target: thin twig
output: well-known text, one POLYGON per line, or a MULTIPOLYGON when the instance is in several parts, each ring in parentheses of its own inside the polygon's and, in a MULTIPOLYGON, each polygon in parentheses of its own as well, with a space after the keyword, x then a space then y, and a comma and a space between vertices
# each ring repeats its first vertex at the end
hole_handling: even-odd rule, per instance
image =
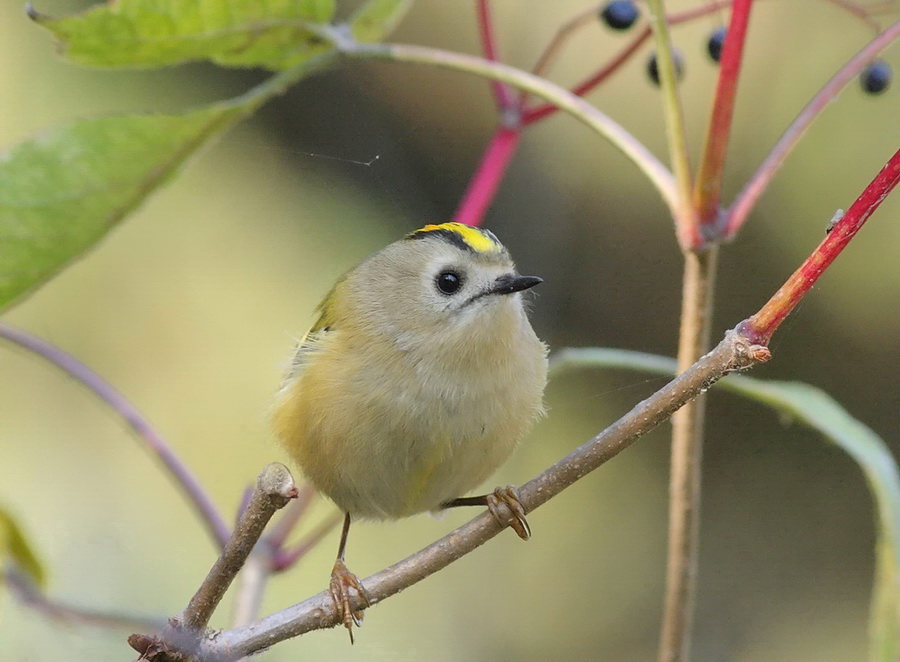
MULTIPOLYGON (((660 662, 674 662, 688 659, 696 590, 696 577, 698 561, 701 490, 701 466, 704 422, 705 397, 702 393, 672 416, 672 431, 668 543, 666 585, 659 655, 660 662)), ((713 245, 705 251, 685 253, 678 355, 679 372, 685 370, 708 349, 712 314, 712 304, 716 275, 718 247, 713 245)))
MULTIPOLYGON (((708 350, 712 315, 712 303, 716 280, 718 246, 698 251, 712 236, 704 229, 716 227, 723 174, 745 37, 753 0, 735 0, 732 11, 705 148, 693 194, 695 214, 692 218, 676 219, 682 240, 690 238, 701 243, 692 245, 685 255, 678 356, 679 370, 685 370, 708 350), (681 223, 697 221, 697 228, 684 230, 681 223)), ((667 567, 663 619, 660 636, 659 662, 680 662, 689 658, 692 624, 697 588, 696 575, 698 569, 702 454, 705 408, 705 396, 701 395, 677 412, 672 418, 672 432, 667 567)))
MULTIPOLYGON (((288 537, 307 512, 316 493, 311 484, 305 482, 298 490, 297 497, 291 500, 283 510, 282 515, 271 528, 270 532, 260 538, 240 572, 239 583, 234 603, 231 626, 238 627, 249 623, 258 618, 264 592, 272 573, 282 571, 292 566, 308 549, 302 549, 296 554, 284 551, 283 547, 288 537)), ((309 543, 309 549, 319 541, 319 537, 309 543)), ((328 530, 335 525, 333 521, 328 530)))
POLYGON ((293 500, 286 506, 278 519, 272 526, 265 538, 274 549, 279 549, 283 547, 287 539, 308 510, 316 494, 315 490, 310 483, 304 481, 299 488, 297 498, 293 500))
POLYGON ((278 573, 291 567, 315 546, 332 530, 343 520, 343 514, 337 513, 323 522, 310 533, 292 549, 288 550, 276 550, 273 561, 273 570, 278 573))
MULTIPOLYGON (((745 320, 726 336, 714 349, 656 393, 640 403, 617 422, 518 489, 518 496, 526 512, 530 512, 609 460, 671 415, 688 401, 707 390, 724 375, 770 359, 772 355, 765 345, 757 344, 742 334, 747 328, 755 333, 761 329, 745 320)), ((236 660, 308 631, 337 625, 340 619, 329 590, 305 601, 248 625, 204 638, 188 653, 204 660, 236 660)), ((435 573, 481 545, 505 528, 492 514, 485 512, 421 551, 365 580, 369 605, 363 605, 361 596, 351 597, 351 609, 357 609, 377 603, 435 573)), ((867 188, 845 216, 855 217, 855 222, 841 220, 832 232, 840 234, 839 244, 844 247, 866 219, 885 198, 900 178, 900 156, 899 152, 867 188)), ((155 645, 163 653, 154 659, 177 659, 182 641, 134 635, 129 640, 135 647, 155 645)), ((791 306, 791 299, 774 298, 767 306, 791 306)), ((821 270, 806 274, 812 283, 821 275, 821 270)), ((774 328, 784 320, 782 316, 771 321, 774 328)))
POLYGON ((134 405, 110 384, 88 367, 63 350, 28 332, 0 322, 0 338, 8 340, 43 358, 81 383, 102 400, 113 410, 118 413, 146 445, 159 459, 173 477, 187 499, 192 504, 219 547, 223 546, 230 536, 230 529, 198 480, 176 454, 173 449, 134 405))
MULTIPOLYGON (((558 56, 565 43, 578 31, 587 26, 597 23, 598 6, 593 6, 579 12, 560 26, 540 55, 531 71, 534 75, 543 76, 551 64, 558 56)), ((526 97, 522 96, 521 101, 525 101, 526 97)))
POLYGON ((620 125, 586 101, 553 83, 511 66, 460 53, 413 45, 399 44, 368 44, 350 43, 346 39, 339 43, 345 58, 374 59, 410 63, 427 64, 500 80, 549 101, 598 133, 637 165, 658 191, 673 214, 677 212, 678 201, 672 174, 646 147, 620 125))
POLYGON ((678 77, 676 73, 671 39, 662 0, 647 0, 651 25, 655 42, 663 109, 670 160, 676 184, 678 204, 674 216, 679 243, 683 251, 702 244, 696 211, 692 203, 693 178, 687 145, 683 108, 678 90, 678 77))
POLYGON ((756 342, 767 343, 776 329, 817 281, 822 274, 843 250, 872 214, 900 181, 900 150, 898 150, 827 235, 817 248, 763 307, 760 311, 741 325, 741 330, 756 342))
MULTIPOLYGON (((477 13, 479 32, 482 45, 482 52, 485 58, 490 61, 499 61, 495 30, 494 30, 490 7, 490 0, 477 0, 477 13)), ((507 85, 497 80, 491 80, 490 83, 498 109, 504 115, 516 109, 519 105, 507 85)))
POLYGON ((292 499, 297 497, 298 491, 289 470, 282 464, 272 463, 266 467, 259 476, 249 504, 242 514, 231 537, 214 565, 178 620, 183 627, 190 630, 201 630, 206 627, 213 612, 252 550, 272 516, 292 499))
POLYGON ((865 23, 877 33, 881 29, 879 24, 871 15, 869 10, 865 5, 847 0, 825 0, 848 12, 861 20, 865 23))
MULTIPOLYGON (((583 96, 598 86, 618 70, 630 59, 651 36, 652 32, 649 26, 645 26, 632 41, 628 44, 602 68, 588 79, 573 88, 572 92, 578 96, 583 96)), ((542 104, 525 110, 522 118, 523 124, 529 125, 536 122, 557 112, 559 108, 552 104, 542 104)))
MULTIPOLYGON (((522 98, 516 98, 508 85, 497 80, 490 80, 500 118, 499 125, 484 152, 478 167, 471 177, 453 218, 457 222, 472 226, 480 226, 515 153, 520 140, 522 127, 522 98)), ((490 0, 477 0, 479 33, 482 43, 482 51, 486 59, 495 62, 499 60, 496 42, 496 36, 490 11, 490 0)))
POLYGON ((164 626, 166 619, 125 614, 120 611, 103 611, 67 604, 48 597, 31 579, 12 564, 8 564, 4 570, 1 583, 10 590, 19 602, 37 611, 47 618, 69 624, 73 623, 108 628, 114 628, 131 630, 138 629, 155 630, 164 626))
MULTIPOLYGON (((653 34, 649 26, 644 26, 640 32, 609 62, 594 74, 572 88, 572 93, 582 97, 594 89, 624 65, 653 34)), ((731 5, 733 0, 719 0, 705 5, 669 15, 667 19, 668 26, 674 26, 718 11, 731 5)), ((523 123, 530 124, 554 113, 559 110, 551 104, 543 104, 526 110, 523 115, 523 123)))
MULTIPOLYGON (((724 340, 694 366, 637 406, 617 422, 518 489, 517 494, 526 511, 532 511, 615 456, 644 434, 669 417, 675 410, 729 372, 745 368, 770 357, 767 349, 749 344, 734 332, 729 332, 724 340)), ((215 638, 201 641, 199 656, 209 655, 211 659, 231 660, 240 658, 311 630, 336 626, 338 618, 330 593, 326 591, 248 626, 219 633, 215 638)), ((396 564, 363 580, 371 604, 375 604, 428 577, 496 536, 503 528, 490 513, 485 512, 419 552, 396 564)), ((351 608, 362 608, 355 596, 351 601, 351 608)))
POLYGON ((247 559, 241 570, 238 580, 238 585, 232 613, 231 628, 247 625, 259 617, 259 613, 265 589, 272 572, 271 553, 264 537, 247 559), (260 547, 267 548, 260 551, 260 547))
POLYGON ((170 620, 168 625, 157 635, 132 634, 127 642, 147 660, 176 660, 180 662, 195 656, 203 660, 210 660, 219 658, 197 654, 201 640, 207 637, 206 628, 213 613, 232 582, 246 562, 269 521, 276 511, 284 506, 292 499, 297 497, 298 492, 288 468, 278 463, 271 463, 265 467, 258 477, 248 506, 242 512, 233 534, 185 610, 176 618, 170 620))
POLYGON ((816 94, 785 131, 768 155, 750 178, 722 218, 725 237, 731 238, 738 232, 747 219, 759 198, 767 188, 787 157, 812 123, 821 113, 827 104, 834 100, 843 87, 853 80, 876 55, 900 36, 900 20, 881 33, 848 61, 816 94))
POLYGON ((752 0, 736 0, 732 12, 720 64, 716 91, 693 196, 704 243, 714 238, 705 229, 715 229, 720 208, 721 192, 725 169, 725 161, 734 113, 735 101, 750 15, 752 0))

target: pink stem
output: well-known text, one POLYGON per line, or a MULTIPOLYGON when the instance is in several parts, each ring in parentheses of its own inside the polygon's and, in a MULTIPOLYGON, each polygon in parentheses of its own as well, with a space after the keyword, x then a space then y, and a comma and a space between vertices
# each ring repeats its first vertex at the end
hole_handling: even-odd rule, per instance
POLYGON ((493 199, 519 143, 521 136, 520 130, 501 126, 496 131, 488 145, 454 216, 454 221, 478 227, 483 221, 484 215, 493 199))
POLYGON ((900 22, 896 22, 870 42, 833 76, 811 100, 787 129, 723 216, 725 226, 724 237, 731 238, 740 230, 759 198, 766 189, 787 157, 813 121, 817 118, 827 104, 834 100, 843 87, 857 76, 862 69, 883 49, 900 35, 900 22))
MULTIPOLYGON (((478 0, 477 7, 479 32, 482 44, 482 49, 485 59, 492 61, 498 61, 498 51, 491 17, 489 0, 478 0)), ((492 80, 491 85, 498 108, 501 112, 508 111, 516 107, 517 103, 508 86, 500 81, 492 80)))
MULTIPOLYGON (((590 77, 580 83, 572 89, 572 93, 582 97, 603 82, 625 64, 651 35, 650 26, 645 26, 643 30, 617 55, 605 66, 590 77)), ((671 15, 668 19, 668 23, 673 26, 718 11, 731 5, 734 0, 717 0, 706 5, 671 15)), ((526 110, 523 115, 523 123, 530 124, 557 112, 557 108, 551 104, 545 103, 526 110)))
POLYGON ((106 381, 77 359, 46 341, 22 330, 0 323, 0 336, 40 356, 79 381, 116 411, 158 457, 175 480, 187 498, 193 505, 212 536, 222 548, 232 535, 230 529, 196 478, 160 434, 156 432, 135 406, 106 381))
POLYGON ((825 239, 763 307, 760 311, 741 324, 739 329, 752 343, 766 345, 777 328, 804 296, 815 284, 825 270, 843 250, 867 220, 900 181, 900 150, 898 150, 828 234, 825 239))
POLYGON ((287 505, 281 517, 271 529, 266 539, 271 546, 276 549, 282 548, 290 534, 307 511, 312 502, 316 492, 310 483, 304 483, 299 489, 298 497, 287 505))
POLYGON ((343 516, 338 515, 326 521, 320 525, 303 540, 290 550, 278 549, 275 550, 271 560, 271 567, 274 572, 281 572, 291 567, 314 547, 339 523, 343 520, 343 516))

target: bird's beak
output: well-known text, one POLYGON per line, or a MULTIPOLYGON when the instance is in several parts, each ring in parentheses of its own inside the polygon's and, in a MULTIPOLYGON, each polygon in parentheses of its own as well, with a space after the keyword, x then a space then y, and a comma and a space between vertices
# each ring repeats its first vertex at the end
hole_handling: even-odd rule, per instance
POLYGON ((511 294, 529 289, 543 282, 542 278, 534 276, 524 276, 512 274, 506 274, 496 279, 490 293, 495 294, 511 294))

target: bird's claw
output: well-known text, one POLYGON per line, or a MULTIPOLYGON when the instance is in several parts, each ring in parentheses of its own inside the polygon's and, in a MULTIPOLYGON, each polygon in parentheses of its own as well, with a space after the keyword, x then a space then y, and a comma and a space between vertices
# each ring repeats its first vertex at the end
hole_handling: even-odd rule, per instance
POLYGON ((371 603, 364 587, 358 578, 348 570, 343 561, 337 560, 332 570, 329 588, 339 618, 349 633, 351 645, 354 641, 353 626, 361 627, 364 615, 364 611, 371 603), (355 592, 364 605, 362 609, 354 610, 351 605, 351 589, 355 592))
POLYGON ((495 488, 493 493, 486 496, 487 507, 496 520, 502 525, 509 525, 522 540, 528 540, 531 536, 531 530, 525 515, 525 510, 519 499, 513 486, 495 488))

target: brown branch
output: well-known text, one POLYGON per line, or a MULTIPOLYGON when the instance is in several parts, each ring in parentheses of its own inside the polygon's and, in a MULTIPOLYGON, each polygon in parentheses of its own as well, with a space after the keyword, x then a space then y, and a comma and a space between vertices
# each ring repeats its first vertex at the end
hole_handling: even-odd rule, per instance
POLYGON ((272 526, 266 538, 271 546, 275 549, 281 549, 292 532, 308 510, 314 499, 316 492, 310 483, 303 483, 298 489, 298 496, 288 504, 279 518, 272 526))
MULTIPOLYGON (((707 389, 728 372, 742 369, 769 358, 769 351, 764 347, 750 344, 737 333, 729 332, 720 344, 688 370, 652 396, 640 403, 613 425, 565 457, 519 489, 518 496, 525 509, 530 512, 614 457, 641 436, 655 427, 688 401, 707 389)), ((235 660, 312 630, 336 626, 339 621, 330 593, 324 592, 247 626, 219 633, 213 638, 204 639, 195 653, 200 660, 235 660)), ((494 517, 485 512, 419 552, 364 580, 370 603, 375 604, 428 577, 496 536, 503 528, 494 517)), ((364 607, 356 598, 350 602, 353 609, 364 607)), ((169 641, 170 645, 177 649, 177 641, 169 641)))
POLYGON ((199 644, 199 638, 204 632, 214 611, 234 579, 246 561, 274 513, 299 494, 288 468, 278 462, 267 465, 258 477, 254 491, 246 508, 242 512, 233 533, 205 579, 180 616, 171 620, 168 627, 156 637, 132 634, 128 643, 146 659, 156 661, 189 659, 199 644))
MULTIPOLYGON (((265 589, 272 572, 271 551, 267 550, 261 553, 257 551, 252 552, 243 567, 240 576, 231 618, 231 627, 237 627, 245 625, 258 618, 265 589)), ((266 547, 267 540, 263 538, 257 549, 266 547)))
MULTIPOLYGON (((898 151, 877 175, 831 232, 835 237, 819 246, 810 258, 815 264, 815 270, 800 268, 807 281, 789 297, 775 295, 759 313, 728 332, 717 346, 663 388, 637 405, 625 416, 521 487, 517 495, 526 512, 532 511, 611 459, 688 402, 707 390, 726 374, 771 359, 771 353, 765 344, 796 302, 796 298, 808 290, 900 180, 900 155, 898 151), (783 308, 784 314, 761 317, 761 312, 783 308)), ((281 641, 313 630, 336 626, 340 621, 330 592, 324 591, 306 600, 251 624, 199 639, 196 634, 184 632, 176 619, 158 638, 132 634, 128 641, 144 658, 153 662, 209 661, 231 662, 268 648, 281 641)), ((485 512, 417 553, 364 580, 368 597, 365 605, 358 595, 351 597, 350 606, 353 610, 373 605, 419 582, 482 545, 505 528, 493 515, 485 512)), ((246 531, 243 521, 254 508, 253 498, 236 530, 246 531)), ((199 607, 194 623, 207 623, 208 617, 199 607)), ((262 531, 263 522, 255 533, 254 543, 262 531)), ((297 496, 292 483, 290 496, 297 496)), ((288 475, 286 468, 276 465, 288 475)))
POLYGON ((290 499, 297 497, 298 492, 289 470, 283 464, 273 463, 266 467, 259 476, 248 506, 243 512, 232 536, 214 565, 179 619, 184 627, 191 629, 202 629, 206 627, 213 612, 236 575, 240 570, 269 521, 276 511, 286 505, 290 499))
MULTIPOLYGON (((666 582, 663 619, 660 638, 659 660, 687 660, 696 591, 696 576, 698 560, 701 489, 701 469, 705 400, 702 394, 678 411, 672 418, 672 433, 668 544, 666 582)), ((685 370, 705 352, 709 346, 713 296, 717 263, 718 247, 712 246, 704 252, 685 252, 682 307, 678 355, 679 372, 685 370)))

